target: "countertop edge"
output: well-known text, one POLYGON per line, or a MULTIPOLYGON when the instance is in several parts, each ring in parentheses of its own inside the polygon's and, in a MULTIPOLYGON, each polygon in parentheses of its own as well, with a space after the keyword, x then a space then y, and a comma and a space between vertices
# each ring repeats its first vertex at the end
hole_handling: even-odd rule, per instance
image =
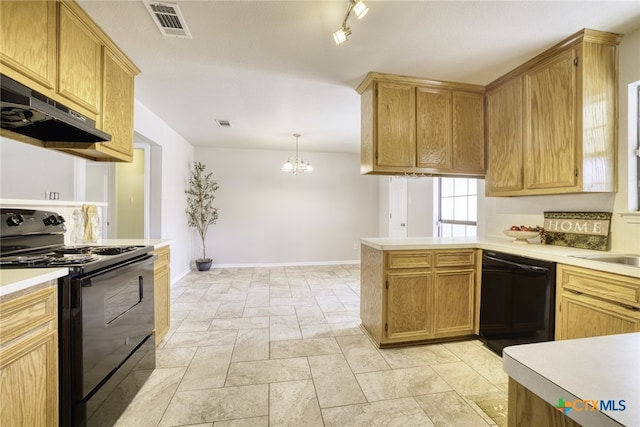
POLYGON ((68 268, 58 268, 54 269, 48 268, 36 269, 8 269, 0 270, 0 296, 6 296, 16 292, 24 290, 50 280, 54 280, 64 276, 68 275, 68 268))
POLYGON ((452 238, 433 238, 408 238, 400 239, 378 238, 360 238, 361 244, 383 251, 394 250, 410 250, 459 249, 473 249, 490 250, 548 261, 605 272, 640 278, 640 270, 636 267, 572 257, 576 255, 614 254, 616 252, 604 251, 599 251, 551 245, 513 243, 513 239, 499 238, 476 238, 472 239, 452 238))

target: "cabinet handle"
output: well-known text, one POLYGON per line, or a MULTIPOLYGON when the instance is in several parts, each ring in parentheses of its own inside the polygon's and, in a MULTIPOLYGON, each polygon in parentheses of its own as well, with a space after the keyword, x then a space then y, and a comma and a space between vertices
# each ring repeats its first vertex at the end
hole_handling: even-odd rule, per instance
POLYGON ((582 292, 577 291, 572 289, 568 289, 566 290, 573 294, 578 295, 582 295, 582 292))

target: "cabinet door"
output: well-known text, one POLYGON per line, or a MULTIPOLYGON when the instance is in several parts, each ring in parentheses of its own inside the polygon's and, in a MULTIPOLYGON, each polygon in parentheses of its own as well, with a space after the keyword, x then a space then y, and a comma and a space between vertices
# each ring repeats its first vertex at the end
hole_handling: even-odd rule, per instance
POLYGON ((430 327, 431 322, 428 304, 432 278, 430 272, 417 272, 390 272, 387 277, 388 288, 386 290, 386 341, 409 341, 429 338, 431 334, 430 327))
POLYGON ((452 134, 451 91, 447 90, 424 88, 416 88, 416 123, 417 127, 416 146, 416 164, 418 168, 452 169, 452 134))
POLYGON ((0 426, 58 426, 58 367, 57 296, 55 284, 50 287, 24 295, 0 304, 0 426))
POLYGON ((154 311, 155 333, 156 345, 158 345, 166 335, 170 327, 170 256, 169 247, 158 249, 155 253, 159 256, 154 265, 154 311))
POLYGON ((56 11, 57 3, 53 1, 0 1, 0 63, 11 69, 2 72, 13 78, 31 86, 28 81, 18 78, 22 76, 46 89, 54 89, 56 78, 56 11))
POLYGON ((118 57, 109 49, 105 47, 103 59, 103 86, 101 128, 112 136, 112 140, 102 144, 104 148, 116 151, 131 159, 133 154, 133 121, 134 75, 130 73, 118 57))
POLYGON ((473 326, 475 301, 474 297, 475 293, 474 283, 475 279, 475 270, 470 269, 466 270, 444 271, 434 271, 434 293, 432 306, 434 311, 433 324, 433 332, 435 337, 473 334, 474 330, 473 326))
POLYGON ((453 163, 452 167, 454 171, 465 172, 484 173, 484 94, 478 94, 454 91, 452 96, 453 104, 453 117, 452 121, 453 129, 453 163))
POLYGON ((577 159, 576 138, 577 120, 576 107, 576 67, 573 62, 576 56, 575 50, 570 50, 560 54, 546 63, 533 69, 525 75, 525 114, 527 126, 525 142, 525 186, 529 189, 564 189, 576 187, 577 159))
POLYGON ((59 31, 59 80, 58 91, 62 95, 84 109, 95 117, 100 111, 101 83, 101 63, 102 49, 101 42, 84 20, 79 18, 66 2, 60 2, 59 31))
POLYGON ((487 158, 486 191, 489 196, 497 193, 518 191, 523 189, 523 133, 522 78, 519 77, 487 93, 487 158))
POLYGON ((377 132, 376 165, 382 167, 413 168, 415 161, 415 89, 409 85, 386 83, 377 83, 377 132))
POLYGON ((556 331, 556 339, 573 339, 634 332, 640 331, 640 312, 623 307, 619 304, 603 301, 584 295, 566 291, 561 293, 561 300, 559 306, 560 324, 556 331))

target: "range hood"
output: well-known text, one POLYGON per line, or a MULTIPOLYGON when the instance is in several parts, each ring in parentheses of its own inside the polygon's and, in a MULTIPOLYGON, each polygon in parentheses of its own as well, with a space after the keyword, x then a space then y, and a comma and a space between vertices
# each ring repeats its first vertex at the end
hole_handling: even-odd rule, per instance
POLYGON ((96 128, 95 121, 21 84, 10 78, 0 74, 1 98, 0 96, 1 122, 0 127, 5 129, 43 141, 72 142, 81 146, 111 140, 111 135, 96 128))

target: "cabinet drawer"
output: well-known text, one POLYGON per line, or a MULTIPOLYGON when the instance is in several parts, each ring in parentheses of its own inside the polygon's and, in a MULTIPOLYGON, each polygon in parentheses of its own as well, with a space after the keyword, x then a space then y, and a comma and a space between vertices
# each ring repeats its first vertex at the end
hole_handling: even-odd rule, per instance
POLYGON ((439 251, 435 253, 435 267, 446 267, 473 266, 475 262, 475 254, 473 250, 453 250, 451 251, 439 251))
POLYGON ((38 327, 56 319, 57 314, 56 293, 56 287, 50 287, 0 304, 0 346, 38 327))
POLYGON ((387 255, 387 266, 389 269, 402 268, 429 268, 432 264, 432 253, 423 251, 403 251, 399 252, 389 252, 387 255))
POLYGON ((574 291, 608 300, 625 303, 629 303, 635 306, 640 306, 640 279, 636 278, 608 273, 592 270, 561 265, 558 265, 558 285, 564 289, 574 291))
POLYGON ((160 267, 166 266, 170 264, 170 253, 169 248, 162 248, 155 251, 154 252, 158 257, 154 264, 156 269, 160 267))

